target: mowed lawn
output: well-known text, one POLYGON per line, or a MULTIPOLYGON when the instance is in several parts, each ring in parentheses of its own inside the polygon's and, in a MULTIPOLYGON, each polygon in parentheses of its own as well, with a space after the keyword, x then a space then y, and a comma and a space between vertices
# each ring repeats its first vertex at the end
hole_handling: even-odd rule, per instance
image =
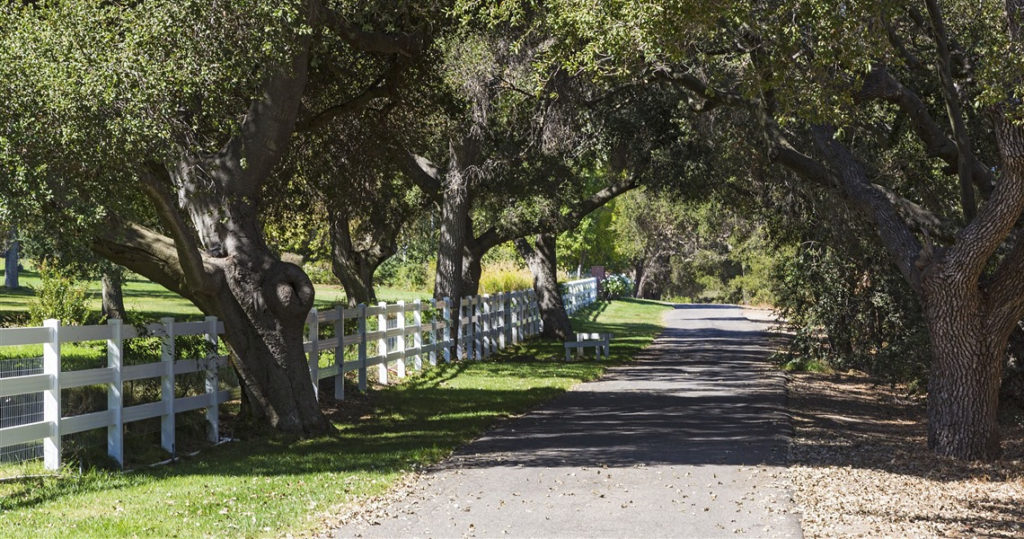
MULTIPOLYGON (((180 320, 201 318, 202 314, 192 303, 160 285, 144 279, 129 279, 123 285, 125 308, 149 319, 156 320, 163 317, 172 317, 180 320)), ((12 291, 0 286, 0 315, 7 313, 26 313, 34 296, 33 290, 41 286, 39 274, 32 271, 22 271, 19 276, 21 288, 12 291)), ((328 308, 347 301, 342 287, 335 285, 316 285, 316 307, 321 308, 328 308)), ((428 301, 430 296, 428 292, 404 290, 386 287, 378 287, 377 292, 381 301, 395 302, 400 300, 411 301, 418 299, 428 301)), ((101 284, 97 281, 88 283, 89 309, 98 314, 101 310, 101 284)), ((4 282, 4 272, 0 269, 0 283, 4 282)))
POLYGON ((486 361, 444 365, 413 376, 401 384, 354 397, 337 406, 332 416, 338 435, 302 441, 254 440, 228 443, 170 465, 126 473, 66 469, 57 477, 40 477, 0 483, 0 536, 15 537, 61 534, 96 536, 125 535, 154 536, 275 536, 312 531, 323 526, 325 516, 387 490, 410 471, 443 459, 455 448, 477 436, 497 420, 520 414, 581 382, 599 377, 607 365, 628 361, 660 331, 661 315, 668 307, 653 302, 617 301, 599 303, 574 319, 577 331, 613 331, 612 362, 565 362, 561 343, 535 341, 505 350, 486 361))

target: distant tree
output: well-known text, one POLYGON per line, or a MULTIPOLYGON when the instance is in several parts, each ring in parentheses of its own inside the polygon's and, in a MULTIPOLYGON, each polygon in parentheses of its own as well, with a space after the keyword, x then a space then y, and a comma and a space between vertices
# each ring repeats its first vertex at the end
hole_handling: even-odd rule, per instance
POLYGON ((4 253, 5 261, 5 281, 4 286, 9 290, 14 290, 20 287, 19 280, 20 262, 19 258, 20 254, 20 244, 16 230, 11 230, 7 239, 4 253))

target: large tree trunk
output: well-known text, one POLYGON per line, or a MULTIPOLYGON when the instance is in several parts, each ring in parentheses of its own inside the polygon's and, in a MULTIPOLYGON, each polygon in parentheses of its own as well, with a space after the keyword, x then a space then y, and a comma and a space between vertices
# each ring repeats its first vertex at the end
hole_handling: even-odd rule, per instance
POLYGON ((122 281, 123 279, 123 271, 119 268, 113 268, 103 272, 101 279, 102 287, 102 312, 105 317, 109 319, 117 319, 124 320, 126 317, 126 310, 124 305, 122 281))
POLYGON ((450 149, 451 159, 444 179, 441 224, 434 295, 438 298, 450 297, 456 304, 465 294, 463 279, 463 257, 468 234, 467 223, 469 219, 470 199, 468 189, 469 178, 465 169, 471 164, 475 162, 477 142, 467 135, 457 146, 453 141, 450 149))
POLYGON ((10 235, 11 241, 9 242, 5 257, 5 287, 9 290, 13 290, 20 287, 19 280, 19 266, 20 244, 15 231, 11 231, 10 235))
POLYGON ((225 326, 226 340, 231 351, 235 366, 245 386, 248 398, 255 404, 248 412, 256 419, 286 433, 309 436, 330 432, 330 425, 320 410, 311 382, 306 356, 303 351, 304 321, 314 299, 313 285, 299 267, 266 257, 260 263, 243 263, 226 268, 225 275, 228 286, 216 299, 225 326))
POLYGON ((1006 354, 1008 331, 994 330, 986 322, 985 308, 980 293, 973 287, 967 289, 939 276, 926 275, 923 280, 924 308, 929 330, 933 357, 928 384, 928 446, 939 454, 958 458, 987 460, 997 458, 1001 452, 997 414, 1001 373, 1006 354))
POLYGON ((472 238, 467 238, 467 244, 463 254, 462 269, 463 293, 467 296, 473 296, 479 294, 482 274, 482 258, 486 250, 472 238))
POLYGON ((564 341, 576 339, 558 287, 557 278, 556 236, 552 234, 542 234, 537 236, 533 245, 523 237, 515 241, 516 249, 525 260, 533 275, 534 286, 543 323, 542 337, 555 338, 564 341))
POLYGON ((306 80, 310 36, 301 36, 290 65, 277 68, 268 78, 260 98, 251 103, 236 132, 217 153, 201 153, 189 148, 179 148, 180 161, 173 163, 149 163, 139 171, 141 184, 170 236, 164 236, 136 224, 122 223, 94 242, 93 249, 108 259, 144 275, 190 299, 206 313, 217 316, 224 324, 224 337, 251 408, 248 413, 277 430, 291 435, 310 436, 329 432, 331 427, 317 403, 303 349, 303 324, 315 298, 312 284, 300 267, 280 261, 266 244, 259 216, 261 189, 283 156, 294 129, 306 80))

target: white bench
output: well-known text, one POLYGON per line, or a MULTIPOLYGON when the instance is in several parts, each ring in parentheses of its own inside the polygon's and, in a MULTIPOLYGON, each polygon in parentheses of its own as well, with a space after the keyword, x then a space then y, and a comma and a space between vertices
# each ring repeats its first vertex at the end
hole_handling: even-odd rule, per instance
POLYGON ((606 359, 610 359, 610 341, 613 335, 609 333, 576 333, 576 341, 568 341, 564 343, 566 357, 566 361, 571 361, 571 350, 575 348, 577 357, 582 357, 585 348, 593 347, 595 350, 595 357, 600 360, 603 349, 606 359))

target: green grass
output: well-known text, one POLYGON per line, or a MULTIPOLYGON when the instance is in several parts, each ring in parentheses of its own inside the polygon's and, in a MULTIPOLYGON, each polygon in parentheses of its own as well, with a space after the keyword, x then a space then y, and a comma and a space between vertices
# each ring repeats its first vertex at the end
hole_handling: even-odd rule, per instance
MULTIPOLYGON (((192 303, 160 285, 144 279, 128 279, 123 285, 125 308, 143 315, 147 318, 155 320, 164 317, 172 317, 180 320, 201 318, 201 312, 192 303)), ((33 271, 22 271, 18 277, 22 288, 15 290, 9 290, 0 286, 0 314, 9 313, 27 313, 30 303, 34 297, 33 289, 40 287, 41 283, 38 273, 33 271)), ((346 302, 344 290, 338 285, 316 285, 316 308, 330 308, 337 304, 346 302)), ((431 295, 427 292, 405 290, 387 287, 377 287, 376 291, 380 301, 394 302, 399 300, 412 301, 418 299, 429 301, 431 295)), ((88 284, 89 300, 89 308, 97 315, 101 309, 101 285, 97 280, 88 284)), ((0 282, 3 282, 4 272, 0 269, 0 282)))
MULTIPOLYGON (((172 317, 180 319, 192 319, 201 318, 201 313, 192 303, 160 285, 147 280, 137 279, 127 279, 123 286, 124 298, 126 309, 145 315, 147 318, 158 319, 162 317, 172 317)), ((20 289, 10 290, 0 287, 0 313, 27 313, 29 305, 34 297, 33 289, 41 287, 41 281, 38 273, 33 271, 22 271, 19 276, 20 289)), ((101 309, 101 285, 97 280, 88 284, 90 310, 98 314, 101 309)), ((3 271, 0 271, 0 281, 3 281, 3 271)))
MULTIPOLYGON (((455 448, 482 433, 497 420, 523 413, 580 382, 597 378, 609 363, 589 361, 564 363, 561 343, 532 342, 500 352, 490 361, 445 365, 408 379, 405 383, 348 400, 334 418, 339 435, 297 442, 259 440, 231 443, 207 450, 200 457, 165 466, 125 474, 101 471, 79 474, 67 469, 59 476, 0 483, 0 536, 34 536, 57 533, 92 536, 129 535, 152 536, 273 536, 316 529, 320 524, 318 515, 383 492, 411 470, 443 459, 455 448)), ((579 331, 610 331, 617 334, 612 346, 613 363, 629 359, 661 330, 659 320, 666 307, 652 302, 617 301, 599 304, 577 317, 576 324, 579 331)))

